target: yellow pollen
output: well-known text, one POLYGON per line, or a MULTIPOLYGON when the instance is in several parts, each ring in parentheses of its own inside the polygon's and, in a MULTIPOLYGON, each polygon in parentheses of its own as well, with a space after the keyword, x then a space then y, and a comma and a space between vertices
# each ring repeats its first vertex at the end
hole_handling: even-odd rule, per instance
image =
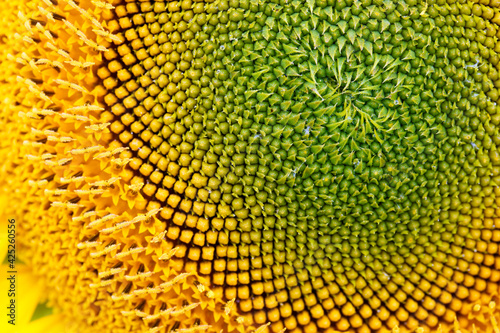
POLYGON ((235 300, 234 298, 230 300, 226 303, 224 310, 225 314, 228 315, 229 315, 234 305, 235 300))
POLYGON ((120 268, 113 268, 107 271, 99 272, 98 277, 102 279, 102 278, 106 278, 113 275, 118 274, 122 272, 126 271, 126 268, 122 267, 120 268))
MULTIPOLYGON (((153 272, 142 272, 144 273, 139 273, 135 275, 126 275, 125 278, 128 281, 135 281, 143 279, 150 277, 155 273, 153 272)), ((137 252, 135 253, 139 253, 141 252, 137 252)))

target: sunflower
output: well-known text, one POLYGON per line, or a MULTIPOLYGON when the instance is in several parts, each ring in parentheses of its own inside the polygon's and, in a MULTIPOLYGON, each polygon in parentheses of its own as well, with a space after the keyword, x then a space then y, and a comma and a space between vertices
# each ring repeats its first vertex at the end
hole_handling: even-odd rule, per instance
POLYGON ((497 0, 404 0, 212 0, 202 1, 56 0, 26 1, 12 0, 2 2, 0 48, 0 131, 3 139, 0 145, 0 213, 3 233, 15 219, 16 253, 25 264, 18 263, 18 327, 6 326, 7 331, 130 332, 281 332, 309 333, 432 332, 499 332, 499 205, 500 165, 499 100, 500 4, 497 0), (29 322, 37 304, 46 301, 55 313, 29 322))

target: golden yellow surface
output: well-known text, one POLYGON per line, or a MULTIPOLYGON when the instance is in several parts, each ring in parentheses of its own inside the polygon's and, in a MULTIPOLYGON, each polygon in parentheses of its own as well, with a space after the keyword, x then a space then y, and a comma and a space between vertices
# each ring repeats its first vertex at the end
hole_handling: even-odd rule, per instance
MULTIPOLYGON (((264 1, 179 1, 28 1, 14 0, 0 2, 0 164, 1 216, 17 219, 17 251, 39 280, 51 306, 59 311, 69 331, 82 332, 329 332, 463 332, 500 332, 497 322, 500 306, 498 295, 499 268, 498 155, 494 143, 498 134, 497 81, 499 4, 495 1, 418 3, 411 15, 442 17, 460 7, 460 20, 476 20, 474 43, 485 64, 478 67, 473 56, 453 69, 460 72, 452 80, 458 87, 451 100, 468 90, 456 82, 483 79, 469 90, 483 94, 471 122, 479 134, 462 135, 469 147, 449 164, 439 164, 441 175, 472 169, 473 187, 459 194, 457 184, 438 184, 431 190, 443 192, 442 204, 429 203, 427 190, 413 193, 412 201, 422 200, 407 213, 393 204, 393 194, 371 200, 371 210, 381 216, 371 224, 404 225, 399 234, 372 240, 362 254, 367 264, 352 259, 362 255, 352 237, 371 239, 365 221, 347 205, 335 207, 327 194, 308 191, 335 180, 313 178, 319 171, 328 174, 333 160, 352 164, 358 144, 403 146, 406 142, 423 141, 406 116, 392 113, 375 119, 356 106, 353 100, 391 88, 360 83, 351 71, 343 77, 341 61, 333 59, 357 47, 373 58, 379 45, 364 44, 363 30, 348 30, 339 45, 350 44, 320 58, 331 56, 336 65, 318 66, 319 33, 311 31, 311 59, 300 76, 294 69, 302 51, 283 42, 280 63, 276 60, 273 82, 262 86, 266 73, 255 70, 268 57, 259 43, 269 39, 283 40, 301 33, 294 30, 289 36, 267 35, 265 26, 275 27, 273 19, 261 20, 262 14, 244 12, 249 6, 271 18, 273 14, 264 1), (248 19, 265 22, 254 43, 241 54, 248 66, 238 69, 223 51, 244 34, 214 42, 210 25, 248 19), (306 87, 300 93, 321 96, 297 116, 274 115, 272 93, 293 94, 299 80, 306 87), (349 130, 351 117, 359 117, 355 135, 328 136, 318 128, 334 118, 330 111, 314 107, 342 97, 342 110, 328 128, 349 130), (337 97, 322 95, 334 88, 315 89, 322 76, 335 76, 344 91, 337 97), (327 207, 353 215, 348 219, 330 214, 332 229, 324 230, 322 208, 327 207), (245 157, 246 141, 270 148, 245 157), (322 152, 346 147, 354 152, 329 158, 322 152), (297 181, 285 159, 299 163, 301 182, 297 181), (284 140, 289 130, 304 133, 304 140, 284 140), (289 127, 271 128, 266 119, 282 119, 289 127), (270 107, 264 117, 249 110, 270 107), (310 143, 317 137, 325 138, 322 145, 310 143), (233 80, 239 74, 256 79, 233 80), (475 66, 466 74, 459 66, 475 66), (331 231, 324 245, 320 236, 331 231), (408 130, 402 141, 398 129, 408 130), (263 126, 256 130, 247 120, 263 126), (382 249, 372 256, 370 248, 382 249), (480 154, 470 153, 480 145, 480 154)), ((418 98, 402 97, 408 85, 417 84, 389 71, 406 61, 420 69, 425 62, 402 50, 401 60, 385 58, 374 76, 385 76, 384 82, 407 82, 388 94, 401 94, 383 106, 399 111, 401 99, 428 109, 414 90, 418 98)), ((431 156, 454 149, 445 141, 433 143, 445 131, 439 114, 427 117, 421 132, 433 131, 425 154, 431 156)), ((289 20, 306 20, 323 4, 282 1, 285 8, 304 11, 289 20)), ((345 202, 355 196, 359 207, 366 206, 368 189, 345 188, 336 197, 345 202)), ((425 150, 415 143, 413 177, 423 189, 427 183, 416 156, 425 150)), ((391 3, 363 1, 368 12, 383 15, 391 3)), ((345 174, 347 179, 361 178, 366 162, 359 159, 345 174)), ((391 161, 384 169, 392 180, 401 166, 391 161)), ((389 21, 383 21, 379 28, 384 39, 391 40, 389 21)), ((392 193, 389 180, 372 191, 392 193)), ((339 21, 337 32, 360 23, 339 21)), ((446 49, 437 47, 438 64, 446 58, 446 49)), ((377 181, 380 171, 374 167, 367 179, 377 181)), ((454 36, 435 40, 449 45, 454 36)), ((442 110, 458 109, 451 101, 442 110)), ((453 70, 435 70, 443 77, 453 70)), ((300 108, 301 103, 287 105, 282 108, 300 108)), ((398 189, 410 181, 402 177, 398 189)), ((351 61, 363 62, 355 54, 351 61)), ((470 103, 459 107, 470 111, 470 103)), ((383 226, 371 234, 385 232, 383 226)))

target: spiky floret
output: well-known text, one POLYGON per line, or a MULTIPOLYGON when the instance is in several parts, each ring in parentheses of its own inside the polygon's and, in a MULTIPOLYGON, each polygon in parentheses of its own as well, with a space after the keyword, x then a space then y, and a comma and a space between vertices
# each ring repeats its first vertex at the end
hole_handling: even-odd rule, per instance
POLYGON ((92 331, 211 331, 299 332, 498 331, 498 219, 499 145, 497 28, 499 3, 473 4, 462 1, 275 1, 240 0, 147 2, 47 1, 41 3, 11 1, 4 14, 9 34, 3 39, 2 128, 11 144, 2 146, 2 169, 11 176, 3 180, 3 190, 18 189, 12 196, 19 204, 6 212, 20 220, 19 237, 25 254, 47 283, 49 299, 75 321, 75 326, 92 331))

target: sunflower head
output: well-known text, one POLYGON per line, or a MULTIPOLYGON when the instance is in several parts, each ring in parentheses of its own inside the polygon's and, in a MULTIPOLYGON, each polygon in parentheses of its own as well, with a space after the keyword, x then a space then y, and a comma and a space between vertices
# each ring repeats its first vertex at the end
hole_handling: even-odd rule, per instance
POLYGON ((4 209, 19 219, 19 241, 25 257, 48 288, 50 302, 73 320, 78 330, 158 332, 358 332, 469 332, 498 330, 498 206, 496 197, 500 180, 498 82, 498 6, 497 2, 332 0, 100 1, 45 0, 41 3, 11 1, 3 11, 7 23, 0 56, 3 72, 2 131, 8 139, 2 146, 2 169, 10 174, 2 183, 5 194, 11 188, 19 206, 4 209))

